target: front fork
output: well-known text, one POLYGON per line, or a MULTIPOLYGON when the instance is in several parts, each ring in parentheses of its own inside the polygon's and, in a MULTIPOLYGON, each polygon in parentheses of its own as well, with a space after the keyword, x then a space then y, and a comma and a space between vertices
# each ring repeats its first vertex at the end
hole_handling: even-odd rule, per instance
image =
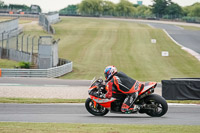
POLYGON ((94 107, 96 110, 96 106, 97 102, 92 99, 94 104, 94 107))

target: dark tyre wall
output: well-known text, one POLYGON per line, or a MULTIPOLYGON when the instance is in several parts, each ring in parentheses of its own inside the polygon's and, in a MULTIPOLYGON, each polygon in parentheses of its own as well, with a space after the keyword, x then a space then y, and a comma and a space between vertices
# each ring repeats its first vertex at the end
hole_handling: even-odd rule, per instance
POLYGON ((196 79, 192 80, 193 79, 181 79, 179 80, 162 80, 162 96, 167 100, 200 100, 200 80, 196 79))

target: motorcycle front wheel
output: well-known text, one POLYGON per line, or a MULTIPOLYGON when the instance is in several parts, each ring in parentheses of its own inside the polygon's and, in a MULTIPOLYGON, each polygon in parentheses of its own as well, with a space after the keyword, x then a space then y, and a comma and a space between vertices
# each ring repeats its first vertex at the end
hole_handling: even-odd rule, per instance
POLYGON ((94 107, 94 103, 92 99, 88 98, 85 103, 85 108, 86 106, 87 111, 93 115, 98 116, 102 116, 106 115, 109 111, 109 110, 102 106, 97 103, 96 106, 97 107, 94 107))
POLYGON ((158 95, 154 94, 147 96, 144 101, 145 101, 145 103, 152 109, 148 109, 145 113, 150 116, 155 117, 160 117, 164 115, 167 111, 168 109, 168 105, 165 99, 162 97, 158 95))

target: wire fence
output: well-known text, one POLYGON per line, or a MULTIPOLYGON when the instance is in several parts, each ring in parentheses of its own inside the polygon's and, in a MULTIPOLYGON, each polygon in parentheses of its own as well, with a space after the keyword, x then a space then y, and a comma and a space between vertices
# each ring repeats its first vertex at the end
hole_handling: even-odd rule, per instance
MULTIPOLYGON (((30 62, 33 64, 39 65, 38 64, 40 58, 38 57, 40 45, 41 43, 41 35, 40 37, 36 36, 32 36, 28 34, 12 35, 12 33, 7 33, 7 37, 5 39, 3 34, 2 36, 3 38, 0 42, 0 58, 4 59, 8 59, 18 61, 30 62)), ((48 77, 50 78, 59 77, 63 75, 72 71, 73 69, 73 63, 70 61, 63 59, 59 59, 57 64, 56 62, 56 66, 45 69, 4 69, 6 68, 0 69, 0 76, 5 77, 48 77)), ((4 34, 6 33, 1 33, 4 34)))
POLYGON ((1 33, 1 36, 0 47, 9 49, 13 49, 24 52, 35 53, 38 51, 38 41, 39 37, 37 36, 32 36, 28 34, 23 34, 17 35, 10 33, 4 34, 6 33, 1 33))
POLYGON ((33 62, 31 63, 35 64, 38 62, 32 58, 32 56, 38 53, 38 41, 39 37, 37 36, 32 36, 28 34, 22 34, 16 35, 15 33, 9 32, 2 32, 0 38, 1 36, 0 45, 0 57, 4 59, 9 59, 17 61, 33 62))
MULTIPOLYGON (((44 44, 40 41, 46 40, 44 36, 34 36, 29 34, 25 34, 21 33, 22 29, 19 28, 18 23, 18 19, 16 19, 9 21, 0 23, 0 59, 6 59, 13 60, 21 62, 23 61, 26 62, 31 62, 31 64, 36 65, 33 69, 0 69, 0 77, 54 77, 58 77, 63 75, 72 71, 73 63, 70 61, 63 59, 58 59, 58 55, 57 53, 58 51, 57 44, 59 40, 55 40, 51 38, 49 43, 45 42, 44 44), (42 69, 38 67, 39 62, 44 64, 48 64, 48 59, 51 59, 50 66, 43 69, 42 69), (46 48, 43 49, 42 45, 47 45, 45 44, 49 44, 52 46, 47 49, 51 49, 48 52, 46 48), (41 60, 43 56, 41 55, 46 53, 50 54, 49 57, 44 56, 46 60, 41 60), (39 53, 39 50, 43 52, 39 53)), ((54 29, 50 25, 59 21, 59 15, 57 14, 55 15, 51 15, 49 19, 45 16, 44 23, 44 28, 47 28, 48 32, 55 33, 54 29)))

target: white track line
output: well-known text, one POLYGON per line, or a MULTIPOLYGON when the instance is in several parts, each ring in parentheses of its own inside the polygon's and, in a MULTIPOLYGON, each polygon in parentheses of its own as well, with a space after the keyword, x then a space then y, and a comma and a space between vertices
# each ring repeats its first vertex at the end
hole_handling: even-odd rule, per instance
POLYGON ((189 53, 195 57, 200 61, 200 54, 194 51, 193 50, 183 46, 183 45, 180 44, 171 37, 165 29, 163 29, 163 30, 171 40, 181 47, 181 49, 182 49, 189 53))

